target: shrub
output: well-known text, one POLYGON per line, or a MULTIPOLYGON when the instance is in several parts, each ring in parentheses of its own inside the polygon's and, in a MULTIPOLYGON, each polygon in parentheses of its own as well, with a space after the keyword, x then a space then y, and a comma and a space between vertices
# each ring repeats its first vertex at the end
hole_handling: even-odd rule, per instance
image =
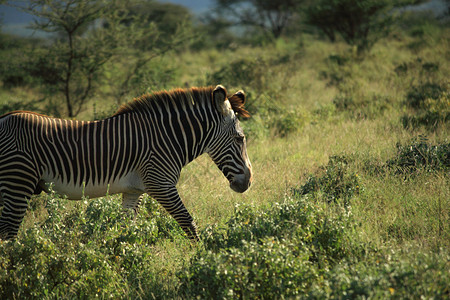
POLYGON ((302 128, 308 123, 309 119, 309 115, 305 112, 298 110, 290 110, 292 111, 283 112, 272 117, 268 120, 267 124, 272 131, 275 136, 285 137, 292 133, 294 133, 298 131, 302 128))
MULTIPOLYGON (((129 214, 123 212, 119 200, 109 197, 100 198, 89 201, 73 202, 58 198, 51 194, 38 203, 44 204, 48 213, 48 218, 21 229, 18 239, 12 242, 0 242, 0 299, 27 298, 91 298, 95 297, 108 298, 122 298, 127 295, 139 294, 141 287, 151 284, 152 279, 147 272, 153 257, 152 245, 162 236, 168 236, 166 226, 174 226, 175 220, 170 222, 154 200, 147 199, 135 219, 131 220, 129 214), (147 208, 156 209, 148 212, 147 208)), ((33 214, 33 206, 27 214, 33 214)), ((181 233, 180 229, 173 234, 181 233)))
POLYGON ((3 87, 8 89, 16 87, 37 85, 39 82, 33 79, 32 75, 29 74, 30 66, 34 64, 35 55, 34 55, 33 50, 38 47, 42 47, 44 44, 44 39, 24 37, 20 37, 3 33, 0 33, 0 80, 3 84, 3 87))
POLYGON ((450 167, 450 143, 439 143, 435 145, 429 143, 425 136, 419 136, 412 139, 408 142, 404 144, 398 143, 396 145, 396 152, 395 156, 385 161, 385 162, 374 159, 368 159, 363 162, 363 171, 367 174, 373 176, 384 176, 386 172, 396 174, 414 174, 422 171, 429 172, 434 172, 447 171, 450 167))
POLYGON ((429 82, 419 85, 413 86, 406 96, 405 105, 413 109, 421 109, 425 108, 426 104, 425 103, 427 99, 438 99, 442 94, 448 90, 445 86, 436 83, 429 82))
POLYGON ((405 145, 397 144, 397 153, 395 157, 387 161, 386 165, 397 173, 414 173, 419 170, 432 171, 446 171, 450 169, 450 143, 444 143, 436 145, 429 144, 425 137, 419 135, 419 138, 415 138, 405 145))
POLYGON ((340 66, 342 66, 346 64, 346 63, 350 61, 350 59, 348 56, 344 55, 334 54, 330 54, 332 55, 329 55, 327 60, 331 63, 334 63, 340 66))
POLYGON ((351 96, 346 96, 341 94, 333 99, 333 103, 336 107, 336 111, 340 112, 344 112, 350 115, 351 117, 359 119, 365 119, 367 118, 372 119, 381 115, 387 110, 391 108, 392 102, 390 98, 383 96, 375 95, 369 98, 370 97, 356 99, 351 96))
POLYGON ((358 194, 361 190, 358 175, 355 173, 349 173, 348 167, 350 159, 344 156, 331 156, 327 165, 321 168, 324 173, 322 176, 318 177, 312 175, 308 178, 306 183, 299 188, 293 188, 293 193, 300 195, 305 195, 309 194, 316 195, 320 192, 329 201, 334 201, 343 200, 346 204, 354 194, 358 194))
POLYGON ((253 114, 250 119, 243 122, 241 124, 248 140, 257 140, 263 137, 267 137, 270 133, 270 129, 267 125, 267 120, 259 114, 253 114))
POLYGON ((362 298, 387 299, 394 298, 403 299, 422 298, 443 299, 447 298, 450 292, 448 283, 450 279, 450 273, 446 271, 448 267, 449 255, 445 250, 438 253, 428 253, 408 251, 402 251, 391 249, 382 254, 375 255, 367 260, 355 263, 346 261, 336 265, 326 273, 324 282, 318 281, 311 289, 308 297, 316 299, 349 299, 362 298))
POLYGON ((216 253, 211 251, 200 253, 192 259, 187 273, 182 275, 183 284, 182 289, 190 297, 197 297, 205 299, 255 299, 259 298, 276 299, 282 295, 286 297, 292 297, 305 291, 305 287, 320 276, 313 265, 308 259, 310 254, 297 244, 276 240, 268 239, 260 243, 243 241, 241 248, 221 249, 216 253))
POLYGON ((430 97, 420 101, 421 110, 416 111, 415 115, 404 115, 401 117, 401 121, 405 129, 406 128, 416 128, 420 126, 425 126, 428 130, 432 130, 437 128, 440 124, 444 124, 450 121, 450 92, 446 91, 441 93, 437 98, 430 97))
POLYGON ((179 274, 181 285, 180 289, 189 297, 232 299, 237 298, 268 298, 291 297, 307 292, 314 282, 321 279, 328 268, 348 256, 360 257, 364 251, 355 235, 355 224, 349 211, 339 206, 335 207, 338 213, 331 215, 325 205, 308 197, 293 196, 282 203, 276 203, 265 210, 257 210, 249 206, 237 206, 234 216, 228 221, 226 228, 210 227, 201 234, 204 245, 191 260, 186 270, 179 274))
POLYGON ((372 176, 380 176, 384 175, 387 170, 386 166, 384 162, 378 159, 372 158, 368 158, 363 160, 362 165, 362 171, 366 174, 372 176))
POLYGON ((404 31, 414 38, 411 42, 408 43, 407 47, 415 53, 419 53, 423 50, 429 47, 432 47, 438 43, 445 35, 445 30, 443 30, 443 23, 437 18, 432 14, 431 14, 426 11, 419 12, 417 11, 412 11, 403 13, 403 18, 401 26, 404 31))
MULTIPOLYGON (((434 77, 439 70, 440 66, 438 62, 425 61, 420 57, 413 60, 403 62, 395 66, 394 70, 397 75, 402 76, 407 74, 411 74, 412 76, 421 78, 423 80, 428 80, 434 77)), ((419 86, 414 86, 410 92, 410 93, 414 91, 414 89, 420 89, 419 86)))
POLYGON ((319 71, 319 78, 327 81, 327 85, 331 86, 335 86, 340 90, 347 82, 353 78, 354 72, 352 69, 354 64, 348 63, 352 60, 349 55, 331 55, 325 59, 326 67, 319 71))
MULTIPOLYGON (((449 273, 444 271, 449 258, 448 253, 444 248, 439 253, 411 252, 404 252, 391 248, 375 249, 368 243, 363 243, 360 237, 357 222, 352 216, 350 208, 332 203, 328 204, 309 194, 301 196, 297 193, 280 203, 275 203, 265 209, 244 205, 236 206, 234 214, 223 227, 215 225, 205 229, 201 235, 203 244, 185 267, 178 275, 180 282, 179 291, 182 298, 221 299, 347 298, 378 298, 397 297, 404 298, 444 296, 449 294, 448 283, 449 273)), ((330 159, 329 166, 348 161, 343 157, 330 159)))
POLYGON ((227 228, 211 228, 203 233, 205 249, 214 250, 233 247, 241 248, 243 241, 253 241, 257 242, 268 238, 284 240, 295 238, 298 242, 307 243, 315 249, 312 251, 314 259, 318 260, 326 252, 329 260, 337 259, 347 252, 343 243, 347 233, 344 230, 345 224, 351 221, 351 214, 343 208, 338 209, 343 214, 336 217, 327 215, 325 205, 316 200, 306 197, 294 196, 294 199, 287 199, 282 203, 275 203, 269 208, 265 210, 257 210, 248 206, 237 206, 233 217, 231 217, 227 223, 227 228))

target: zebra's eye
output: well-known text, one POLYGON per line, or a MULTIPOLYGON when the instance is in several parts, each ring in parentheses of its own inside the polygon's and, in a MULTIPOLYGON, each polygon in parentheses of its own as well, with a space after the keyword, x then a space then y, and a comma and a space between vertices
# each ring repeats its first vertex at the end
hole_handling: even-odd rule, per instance
POLYGON ((240 144, 244 142, 244 136, 243 135, 239 135, 235 137, 236 142, 240 143, 240 144))

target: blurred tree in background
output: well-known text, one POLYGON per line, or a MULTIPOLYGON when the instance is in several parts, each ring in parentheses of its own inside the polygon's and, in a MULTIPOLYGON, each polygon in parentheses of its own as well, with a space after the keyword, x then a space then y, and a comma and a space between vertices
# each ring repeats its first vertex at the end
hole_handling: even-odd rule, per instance
POLYGON ((123 8, 119 1, 107 1, 99 0, 95 1, 69 0, 60 1, 52 0, 30 0, 26 6, 19 6, 22 10, 37 17, 34 21, 32 28, 53 34, 52 42, 46 47, 42 47, 33 52, 35 62, 31 67, 30 73, 35 77, 40 79, 44 86, 47 94, 57 97, 62 94, 64 100, 65 112, 61 111, 59 103, 50 101, 49 109, 51 113, 58 116, 63 114, 72 117, 76 116, 82 109, 87 100, 92 96, 96 88, 103 65, 109 61, 121 51, 126 34, 120 23, 121 18, 119 13, 123 8), (106 22, 110 25, 107 29, 101 26, 101 22, 106 22))
POLYGON ((356 46, 359 54, 371 48, 376 41, 388 34, 395 19, 394 8, 402 7, 411 4, 416 4, 424 1, 408 0, 397 0, 393 1, 389 0, 320 0, 306 8, 306 22, 311 25, 318 27, 333 43, 336 39, 336 34, 339 34, 349 45, 356 46))
POLYGON ((233 24, 259 28, 270 35, 274 38, 279 38, 283 33, 289 22, 300 6, 311 1, 299 0, 282 0, 278 1, 264 0, 216 0, 216 10, 219 16, 229 20, 233 24))

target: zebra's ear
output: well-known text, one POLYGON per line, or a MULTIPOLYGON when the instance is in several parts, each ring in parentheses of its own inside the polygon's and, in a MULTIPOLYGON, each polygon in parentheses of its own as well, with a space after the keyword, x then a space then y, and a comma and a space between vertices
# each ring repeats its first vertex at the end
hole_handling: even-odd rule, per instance
POLYGON ((227 92, 225 88, 221 85, 217 85, 213 91, 212 94, 212 98, 214 103, 216 107, 220 112, 225 113, 224 104, 225 106, 225 101, 227 98, 227 92))
POLYGON ((244 105, 246 100, 245 95, 245 93, 241 90, 237 91, 232 97, 238 97, 236 98, 240 99, 241 104, 244 105))

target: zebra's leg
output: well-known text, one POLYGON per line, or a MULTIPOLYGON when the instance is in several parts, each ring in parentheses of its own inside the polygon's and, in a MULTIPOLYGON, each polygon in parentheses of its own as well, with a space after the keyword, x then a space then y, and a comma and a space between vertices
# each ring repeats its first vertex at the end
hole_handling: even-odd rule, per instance
POLYGON ((2 212, 0 218, 0 239, 7 239, 5 240, 14 239, 17 235, 18 231, 26 212, 28 205, 28 200, 32 194, 22 191, 10 191, 9 189, 2 192, 2 196, 4 200, 4 204, 2 212))
POLYGON ((33 166, 33 162, 22 153, 13 153, 0 157, 0 194, 3 204, 3 209, 0 216, 0 239, 15 239, 25 214, 28 207, 28 201, 35 190, 38 182, 38 174, 33 166))
POLYGON ((149 195, 158 201, 166 210, 178 223, 190 239, 193 240, 198 241, 199 239, 196 225, 192 217, 187 210, 181 199, 175 186, 170 186, 168 187, 152 188, 146 191, 149 195))
POLYGON ((139 213, 139 208, 141 203, 144 196, 144 194, 135 194, 123 193, 122 205, 124 210, 133 209, 134 214, 134 218, 136 218, 138 211, 139 213))

